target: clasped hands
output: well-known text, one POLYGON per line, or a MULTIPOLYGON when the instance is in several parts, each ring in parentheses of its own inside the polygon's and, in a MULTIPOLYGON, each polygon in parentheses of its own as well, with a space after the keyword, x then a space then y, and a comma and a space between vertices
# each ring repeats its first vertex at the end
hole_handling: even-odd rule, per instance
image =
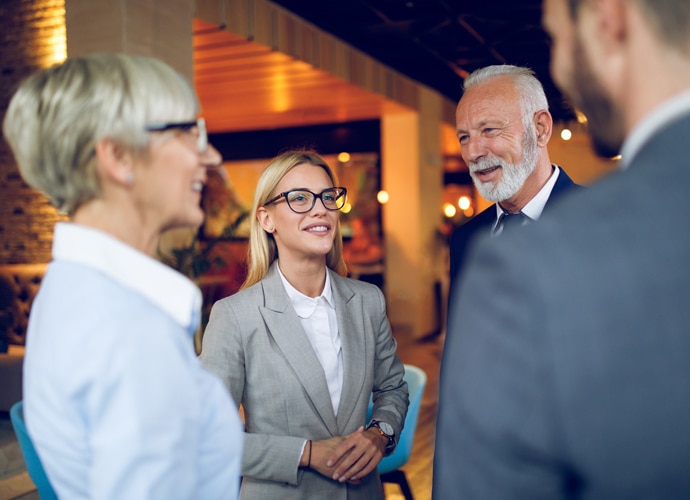
MULTIPOLYGON (((310 467, 325 476, 340 482, 348 482, 352 484, 359 484, 362 478, 372 472, 384 456, 387 443, 387 439, 374 430, 369 431, 361 427, 354 432, 350 434, 312 442, 311 448, 310 467)), ((300 465, 307 466, 308 445, 303 454, 300 465)))

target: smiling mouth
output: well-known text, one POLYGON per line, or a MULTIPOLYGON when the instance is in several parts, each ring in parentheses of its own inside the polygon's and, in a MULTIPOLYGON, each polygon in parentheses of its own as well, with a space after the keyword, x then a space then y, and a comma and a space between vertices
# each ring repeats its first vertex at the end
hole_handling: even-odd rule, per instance
POLYGON ((313 232, 325 232, 329 230, 328 226, 322 225, 318 226, 314 226, 307 228, 306 227, 306 231, 313 232))
POLYGON ((484 176, 489 174, 497 170, 502 167, 500 165, 496 165, 491 167, 478 170, 475 170, 473 173, 480 176, 484 176))

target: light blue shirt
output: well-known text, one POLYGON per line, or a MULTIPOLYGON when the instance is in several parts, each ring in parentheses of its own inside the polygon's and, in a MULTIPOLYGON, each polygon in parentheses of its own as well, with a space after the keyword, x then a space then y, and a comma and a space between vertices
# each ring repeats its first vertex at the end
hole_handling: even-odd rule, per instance
POLYGON ((29 323, 24 370, 24 399, 26 424, 50 481, 61 499, 197 499, 236 498, 238 494, 243 432, 237 409, 221 382, 202 368, 193 349, 192 336, 198 326, 201 297, 198 288, 184 276, 102 232, 70 223, 57 224, 53 246, 53 257, 33 305, 29 323))

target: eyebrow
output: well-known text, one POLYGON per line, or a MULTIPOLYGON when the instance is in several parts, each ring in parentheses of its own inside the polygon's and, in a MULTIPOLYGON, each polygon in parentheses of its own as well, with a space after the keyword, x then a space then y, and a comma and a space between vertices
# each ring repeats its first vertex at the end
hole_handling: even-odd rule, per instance
MULTIPOLYGON (((475 128, 481 129, 486 125, 487 121, 488 120, 483 120, 476 126, 478 127, 470 127, 470 129, 475 128)), ((469 133, 469 129, 457 129, 456 132, 458 136, 462 134, 466 134, 469 133)))
MULTIPOLYGON (((504 127, 508 124, 508 120, 502 119, 504 120, 498 119, 485 119, 481 121, 475 126, 469 128, 480 129, 484 128, 488 125, 492 128, 499 128, 504 127)), ((457 129, 456 131, 457 135, 468 132, 468 130, 462 129, 457 129)))
POLYGON ((338 186, 329 186, 316 191, 312 191, 310 188, 304 187, 296 187, 287 189, 282 192, 297 191, 309 191, 317 194, 325 190, 332 189, 333 189, 338 186))

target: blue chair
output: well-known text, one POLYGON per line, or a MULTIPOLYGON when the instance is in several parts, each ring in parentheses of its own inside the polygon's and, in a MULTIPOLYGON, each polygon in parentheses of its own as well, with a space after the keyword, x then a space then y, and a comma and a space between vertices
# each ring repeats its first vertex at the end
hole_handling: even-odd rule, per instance
MULTIPOLYGON (((399 485, 406 500, 413 500, 413 496, 405 474, 401 468, 408 462, 412 449, 414 436, 424 390, 427 380, 427 376, 423 370, 413 365, 405 364, 404 380, 407 381, 410 401, 403 430, 399 438, 396 448, 392 454, 382 459, 378 466, 382 482, 395 483, 399 485)), ((373 408, 373 404, 370 400, 369 419, 373 408)))
POLYGON ((57 500, 57 496, 46 475, 42 464, 34 447, 25 425, 23 413, 23 402, 19 401, 12 406, 10 410, 10 416, 24 459, 29 476, 37 488, 41 500, 57 500))

